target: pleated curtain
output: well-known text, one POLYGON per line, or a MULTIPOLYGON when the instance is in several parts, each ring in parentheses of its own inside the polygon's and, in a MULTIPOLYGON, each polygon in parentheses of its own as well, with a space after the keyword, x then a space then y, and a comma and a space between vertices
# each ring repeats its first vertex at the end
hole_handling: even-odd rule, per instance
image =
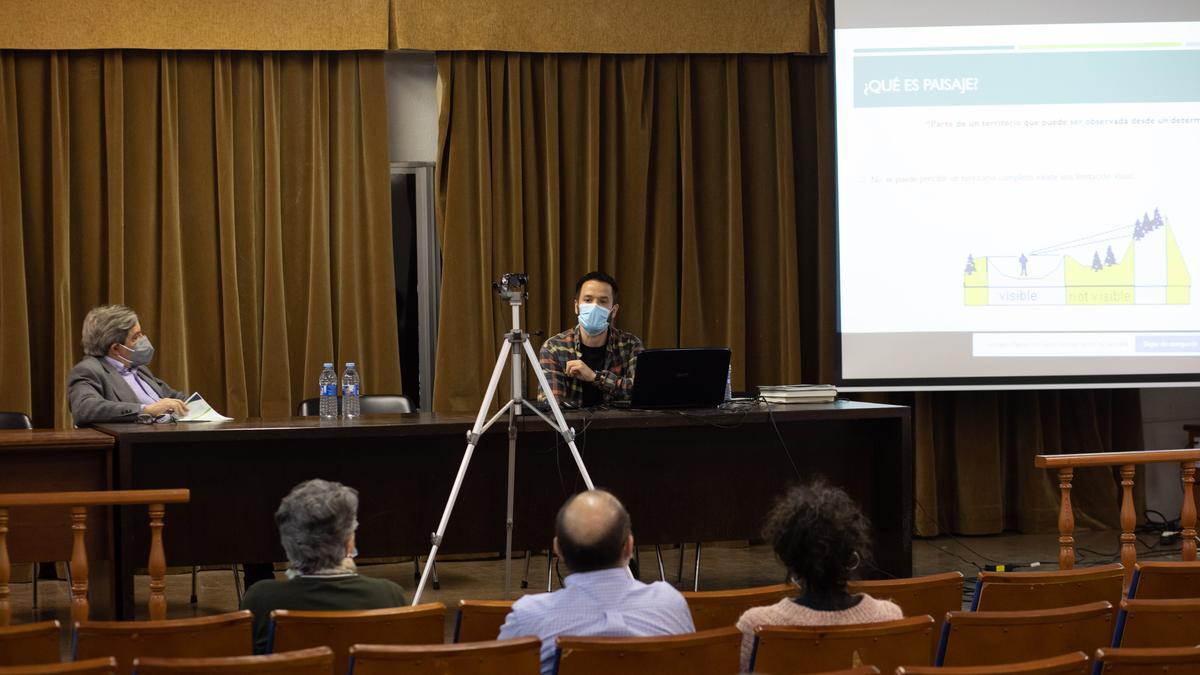
POLYGON ((0 52, 0 383, 0 409, 30 412, 38 426, 70 426, 65 394, 66 373, 81 356, 80 331, 83 315, 95 305, 117 302, 132 305, 158 352, 151 368, 178 389, 201 392, 217 409, 233 417, 290 415, 300 400, 314 393, 322 361, 359 361, 366 392, 398 392, 400 387, 392 261, 384 67, 381 52, 312 53, 132 51, 0 52))

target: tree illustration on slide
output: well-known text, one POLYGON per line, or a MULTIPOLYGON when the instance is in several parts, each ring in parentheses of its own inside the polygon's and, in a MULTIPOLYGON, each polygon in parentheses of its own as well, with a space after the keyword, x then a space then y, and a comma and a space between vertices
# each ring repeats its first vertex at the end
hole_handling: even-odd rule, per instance
POLYGON ((1099 271, 1103 269, 1103 265, 1100 258, 1098 251, 1094 253, 1092 265, 1092 269, 1095 271, 1099 271))
POLYGON ((1107 251, 1104 263, 1105 266, 1111 266, 1116 264, 1115 255, 1110 244, 1107 248, 1107 251))
POLYGON ((965 274, 973 274, 976 270, 976 266, 973 257, 973 255, 969 254, 967 260, 965 268, 965 274))

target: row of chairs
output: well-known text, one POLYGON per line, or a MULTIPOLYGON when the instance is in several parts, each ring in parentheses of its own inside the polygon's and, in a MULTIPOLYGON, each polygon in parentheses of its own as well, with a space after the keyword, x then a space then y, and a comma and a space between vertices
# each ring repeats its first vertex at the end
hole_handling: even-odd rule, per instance
MULTIPOLYGON (((735 672, 740 634, 734 627, 665 638, 619 638, 559 639, 558 675, 609 675, 613 673, 643 673, 684 672, 701 675, 735 672)), ((416 675, 422 673, 459 673, 463 675, 492 675, 539 672, 541 643, 534 636, 503 641, 418 647, 356 645, 351 648, 350 674, 355 675, 416 675)), ((1086 675, 1090 672, 1114 675, 1141 675, 1147 673, 1193 673, 1200 670, 1200 646, 1167 649, 1100 649, 1095 652, 1094 671, 1087 654, 1081 651, 1052 657, 998 665, 953 667, 903 666, 882 671, 905 675, 1086 675)), ((183 658, 137 658, 132 665, 134 675, 333 675, 335 663, 334 651, 325 646, 262 656, 183 658)), ((117 675, 121 672, 113 656, 73 662, 22 667, 0 667, 0 675, 117 675)), ((880 675, 878 666, 861 666, 833 671, 803 671, 815 675, 880 675)))
MULTIPOLYGON (((910 628, 926 636, 914 641, 927 645, 927 653, 933 658, 933 636, 946 632, 940 625, 947 615, 954 618, 961 634, 994 613, 989 603, 1002 602, 1011 610, 1022 590, 1027 604, 1052 604, 1083 599, 1090 593, 1109 594, 1116 579, 1118 596, 1122 569, 1117 565, 1085 570, 1032 574, 1024 573, 980 574, 976 612, 955 612, 961 605, 962 575, 956 572, 912 579, 856 582, 852 590, 894 600, 904 609, 910 628), (918 626, 913 617, 938 616, 918 626)), ((273 615, 272 650, 286 651, 322 643, 333 647, 338 663, 346 663, 351 643, 386 643, 433 644, 441 642, 445 608, 437 603, 423 607, 336 614, 279 611, 273 615)), ((248 650, 249 616, 243 612, 229 615, 161 622, 86 622, 77 626, 74 643, 76 658, 110 655, 121 634, 132 630, 137 637, 118 654, 127 664, 154 643, 154 654, 245 654, 248 650), (218 633, 226 627, 230 646, 217 651, 210 645, 199 651, 187 651, 218 633)), ((1187 644, 1186 637, 1173 637, 1169 631, 1146 626, 1165 622, 1186 632, 1194 609, 1187 600, 1144 601, 1143 596, 1200 589, 1192 580, 1200 571, 1195 563, 1146 563, 1138 567, 1134 588, 1138 599, 1124 602, 1125 620, 1116 621, 1117 644, 1143 644, 1156 638, 1164 645, 1187 644)), ((783 584, 754 589, 685 593, 698 630, 731 626, 745 609, 774 602, 795 592, 794 588, 783 584)), ((500 601, 462 601, 454 638, 460 642, 480 642, 494 639, 512 603, 500 601)), ((40 629, 42 652, 24 662, 56 660, 59 624, 50 622, 38 625, 13 627, 11 634, 28 649, 40 643, 34 636, 40 629)), ((1113 606, 1101 600, 1104 611, 1083 612, 1094 622, 1103 618, 1103 632, 1114 634, 1113 606)), ((836 630, 864 629, 875 632, 906 628, 878 624, 868 627, 850 627, 836 630)), ((788 630, 769 637, 766 643, 785 642, 788 630)), ((1062 618, 1052 612, 1043 617, 1052 624, 1062 618)), ((905 666, 918 663, 906 657, 894 662, 905 666)), ((947 648, 951 658, 942 660, 955 663, 955 652, 947 648)), ((15 649, 0 649, 0 654, 16 654, 15 649)), ((1103 639, 1087 648, 1109 644, 1103 639)), ((790 628, 799 636, 806 629, 790 628)), ((834 636, 838 631, 826 629, 827 636, 834 636)), ((764 646, 763 655, 773 651, 764 646)))

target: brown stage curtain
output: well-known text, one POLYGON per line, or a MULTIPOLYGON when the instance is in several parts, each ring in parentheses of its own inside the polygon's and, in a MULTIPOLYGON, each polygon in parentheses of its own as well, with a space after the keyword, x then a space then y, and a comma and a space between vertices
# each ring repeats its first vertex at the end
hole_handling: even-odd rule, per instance
MULTIPOLYGON (((836 353, 835 272, 828 68, 825 57, 773 56, 625 56, 450 53, 438 55, 442 85, 438 206, 444 265, 435 404, 439 411, 476 411, 510 315, 487 286, 504 271, 527 271, 532 275, 526 329, 553 334, 575 322, 571 306, 575 278, 594 267, 612 271, 623 285, 618 324, 642 336, 648 346, 732 345, 735 389, 769 383, 831 380, 836 353)), ((917 534, 1054 531, 1057 512, 1057 479, 1033 466, 1034 454, 1139 449, 1141 420, 1137 391, 939 393, 871 398, 914 406, 917 534)), ((1111 471, 1078 471, 1074 496, 1079 527, 1116 525, 1118 490, 1111 471)))
POLYGON ((30 411, 38 426, 71 424, 65 401, 65 374, 79 358, 82 316, 94 305, 119 301, 133 306, 158 352, 152 369, 178 389, 199 391, 221 411, 235 417, 291 414, 300 399, 313 394, 322 361, 359 361, 366 391, 397 392, 400 388, 391 240, 383 53, 0 52, 0 56, 0 345, 3 367, 0 409, 30 411))
MULTIPOLYGON (((794 152, 814 127, 812 105, 795 111, 792 99, 812 100, 812 90, 795 93, 795 86, 817 87, 816 60, 782 56, 645 56, 442 53, 437 57, 442 86, 438 180, 438 214, 444 263, 434 404, 438 411, 475 411, 480 404, 501 336, 510 327, 509 308, 494 296, 488 284, 505 271, 526 271, 532 279, 525 328, 551 335, 574 324, 574 282, 593 268, 609 271, 620 281, 620 309, 615 323, 641 336, 647 347, 731 345, 734 387, 799 380, 802 305, 794 301, 800 290, 796 237, 798 176, 814 172, 815 157, 794 152)), ((814 217, 806 204, 803 220, 814 217)))

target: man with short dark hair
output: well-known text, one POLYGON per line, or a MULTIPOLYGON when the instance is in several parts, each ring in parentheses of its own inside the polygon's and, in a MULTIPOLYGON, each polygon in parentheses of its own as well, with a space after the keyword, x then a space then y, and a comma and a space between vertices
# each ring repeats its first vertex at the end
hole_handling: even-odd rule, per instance
POLYGON ((570 571, 561 590, 551 593, 526 595, 515 603, 500 631, 500 640, 536 634, 542 641, 542 674, 553 672, 557 636, 641 636, 670 635, 694 632, 695 628, 686 601, 679 592, 665 582, 643 583, 634 579, 627 566, 635 550, 629 515, 615 496, 603 489, 581 492, 569 499, 558 512, 553 550, 570 571))
POLYGON ((619 309, 619 288, 616 280, 605 272, 595 271, 583 276, 576 284, 575 312, 579 316, 577 325, 546 340, 541 349, 540 362, 556 399, 562 404, 571 407, 588 407, 628 398, 633 385, 637 356, 643 349, 641 340, 631 333, 616 328, 613 324, 619 309))

